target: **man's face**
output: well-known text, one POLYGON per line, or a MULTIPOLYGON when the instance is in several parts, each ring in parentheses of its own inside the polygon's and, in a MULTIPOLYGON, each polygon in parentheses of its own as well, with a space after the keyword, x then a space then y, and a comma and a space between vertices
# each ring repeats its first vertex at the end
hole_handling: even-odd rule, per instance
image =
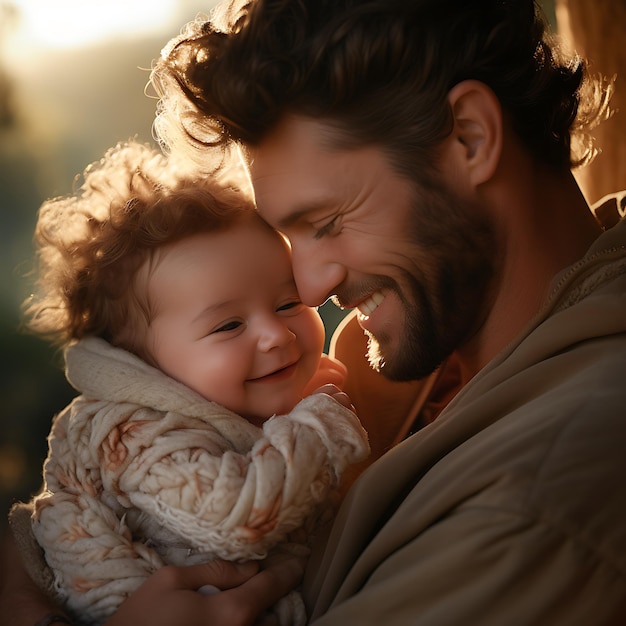
POLYGON ((362 147, 351 150, 330 148, 327 139, 333 131, 321 121, 293 117, 283 121, 259 146, 250 151, 252 177, 258 209, 264 219, 287 236, 291 244, 295 279, 304 304, 319 305, 331 296, 344 308, 358 308, 360 324, 370 338, 369 362, 392 380, 418 379, 433 371, 441 361, 473 334, 484 320, 489 303, 487 286, 492 276, 494 251, 492 234, 480 211, 434 177, 428 189, 394 172, 385 154, 378 147, 362 147))
POLYGON ((163 250, 150 272, 148 288, 155 315, 147 333, 147 349, 161 370, 206 397, 259 424, 273 415, 288 413, 303 396, 305 388, 317 370, 324 342, 323 324, 317 312, 301 303, 292 274, 289 250, 284 239, 256 218, 222 231, 198 234, 172 244, 163 250))

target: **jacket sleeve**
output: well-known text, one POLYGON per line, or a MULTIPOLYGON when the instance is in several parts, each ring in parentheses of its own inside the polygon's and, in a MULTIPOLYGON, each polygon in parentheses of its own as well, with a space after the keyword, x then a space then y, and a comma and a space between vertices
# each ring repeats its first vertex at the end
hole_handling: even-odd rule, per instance
MULTIPOLYGON (((116 502, 101 497, 99 473, 85 446, 81 446, 82 452, 75 456, 72 449, 76 442, 67 436, 69 423, 72 413, 81 403, 72 405, 57 417, 50 438, 50 453, 46 462, 44 490, 34 500, 34 508, 31 522, 33 534, 45 553, 45 559, 52 571, 53 592, 56 599, 73 615, 85 618, 84 623, 101 623, 154 571, 164 564, 157 553, 141 542, 135 541, 116 502)), ((80 441, 82 432, 72 434, 80 441)))
MULTIPOLYGON (((298 528, 335 487, 346 465, 362 459, 368 454, 367 436, 353 413, 325 394, 315 394, 305 399, 288 415, 275 416, 265 423, 256 440, 247 450, 237 449, 224 440, 219 447, 208 425, 206 431, 181 427, 165 431, 153 440, 151 446, 138 451, 122 473, 105 471, 104 482, 117 487, 130 504, 150 514, 162 526, 189 542, 194 549, 228 559, 247 558, 263 558, 271 547, 286 539, 288 533, 298 528), (209 432, 210 446, 202 446, 203 438, 209 432)), ((140 425, 133 435, 141 439, 140 425)))

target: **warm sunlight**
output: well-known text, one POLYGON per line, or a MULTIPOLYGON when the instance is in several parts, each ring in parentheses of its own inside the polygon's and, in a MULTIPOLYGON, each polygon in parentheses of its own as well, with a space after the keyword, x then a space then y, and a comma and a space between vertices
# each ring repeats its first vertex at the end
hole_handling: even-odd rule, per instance
POLYGON ((13 0, 9 3, 16 7, 19 15, 13 37, 14 44, 10 53, 20 56, 39 51, 43 48, 75 48, 111 38, 158 30, 171 19, 177 4, 175 0, 84 0, 13 0))

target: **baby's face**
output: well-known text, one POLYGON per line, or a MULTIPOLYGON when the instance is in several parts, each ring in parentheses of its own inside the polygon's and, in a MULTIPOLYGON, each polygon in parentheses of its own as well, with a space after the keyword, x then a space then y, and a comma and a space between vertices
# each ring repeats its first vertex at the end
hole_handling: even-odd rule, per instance
POLYGON ((147 349, 163 371, 208 399, 220 404, 258 424, 273 415, 289 412, 302 397, 304 388, 317 369, 324 343, 324 328, 317 311, 302 305, 293 278, 289 248, 282 238, 252 218, 223 232, 198 234, 168 246, 158 256, 148 287, 155 314, 147 336, 147 349))

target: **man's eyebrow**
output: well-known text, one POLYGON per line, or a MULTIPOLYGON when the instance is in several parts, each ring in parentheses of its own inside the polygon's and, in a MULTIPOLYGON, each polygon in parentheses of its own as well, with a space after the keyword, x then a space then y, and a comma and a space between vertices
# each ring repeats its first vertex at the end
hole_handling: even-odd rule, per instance
POLYGON ((278 230, 291 227, 309 214, 322 209, 328 208, 330 204, 330 200, 324 200, 320 199, 320 200, 298 207, 291 211, 290 213, 278 220, 276 226, 278 230))

